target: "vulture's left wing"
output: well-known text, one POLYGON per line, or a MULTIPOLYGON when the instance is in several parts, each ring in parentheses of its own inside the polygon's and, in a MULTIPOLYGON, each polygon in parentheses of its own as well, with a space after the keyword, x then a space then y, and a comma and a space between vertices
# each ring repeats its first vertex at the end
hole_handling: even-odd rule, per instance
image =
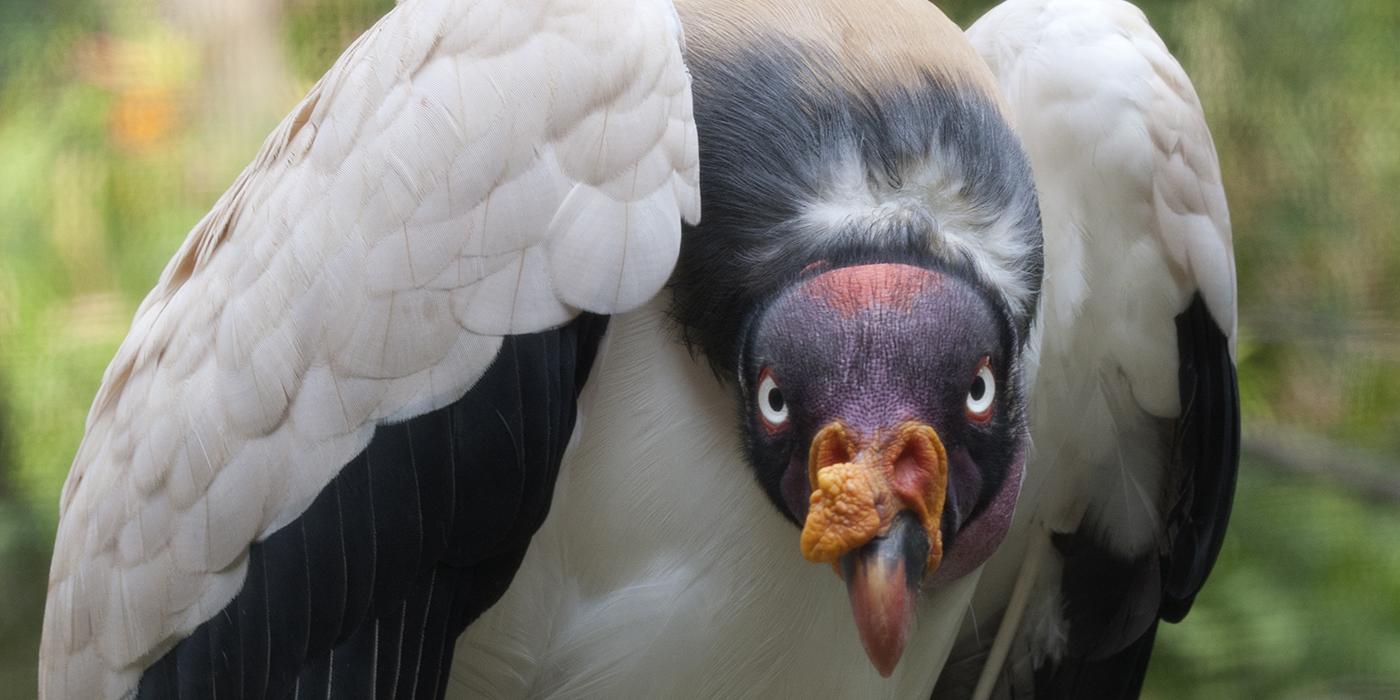
POLYGON ((353 44, 268 140, 255 160, 192 233, 142 306, 106 375, 63 494, 41 646, 40 695, 48 698, 288 696, 293 690, 322 697, 440 696, 455 635, 505 589, 547 507, 557 469, 575 420, 574 402, 609 314, 641 305, 665 283, 678 253, 681 219, 698 217, 697 148, 678 20, 668 0, 417 0, 401 4, 353 44))
POLYGON ((1229 220, 1215 150, 1196 94, 1186 75, 1137 8, 1117 0, 1011 0, 988 12, 967 34, 996 74, 1035 173, 1044 227, 1045 276, 1038 328, 1039 367, 1032 381, 1030 416, 1033 447, 1012 532, 984 575, 977 602, 981 620, 1005 615, 982 685, 988 691, 1005 653, 1012 653, 1001 687, 1052 697, 1134 697, 1142 680, 1159 618, 1175 621, 1185 615, 1219 552, 1233 496, 1238 456, 1239 407, 1234 364, 1236 300, 1229 220))

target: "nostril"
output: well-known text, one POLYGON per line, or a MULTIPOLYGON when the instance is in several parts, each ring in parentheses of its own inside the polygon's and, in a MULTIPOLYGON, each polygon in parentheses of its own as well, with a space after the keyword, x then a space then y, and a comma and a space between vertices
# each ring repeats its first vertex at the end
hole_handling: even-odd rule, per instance
POLYGON ((849 444, 838 436, 828 436, 819 447, 817 460, 818 470, 834 464, 847 463, 853 461, 854 455, 849 444))
POLYGON ((832 423, 821 430, 813 440, 811 454, 812 470, 814 474, 824 468, 836 464, 847 463, 854 460, 854 447, 844 428, 838 423, 832 423))
POLYGON ((918 451, 906 444, 902 451, 893 462, 893 480, 898 490, 903 491, 912 491, 917 492, 919 485, 924 481, 926 472, 921 466, 918 451))
POLYGON ((911 446, 906 444, 901 452, 893 462, 894 468, 894 472, 897 478, 912 472, 921 471, 919 463, 920 458, 916 449, 911 446))
POLYGON ((900 443, 895 446, 896 456, 891 462, 893 469, 893 481, 897 491, 911 495, 923 492, 929 480, 935 476, 939 470, 940 455, 938 450, 926 436, 917 431, 907 431, 900 443))

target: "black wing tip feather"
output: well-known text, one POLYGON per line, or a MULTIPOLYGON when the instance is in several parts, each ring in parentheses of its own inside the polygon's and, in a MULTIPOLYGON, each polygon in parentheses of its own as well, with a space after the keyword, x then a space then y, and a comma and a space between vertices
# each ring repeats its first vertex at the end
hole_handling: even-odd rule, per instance
POLYGON ((1187 310, 1177 317, 1182 415, 1178 425, 1179 460, 1190 467, 1185 489, 1171 515, 1171 522, 1177 525, 1164 575, 1163 618, 1174 623, 1185 617, 1219 556, 1230 517, 1237 480, 1240 445, 1241 418, 1236 370, 1227 338, 1198 293, 1187 310))
POLYGON ((586 313, 568 325, 541 333, 506 338, 494 363, 468 393, 449 406, 395 425, 380 426, 367 449, 345 466, 301 516, 250 549, 245 585, 228 605, 147 668, 136 691, 140 698, 321 697, 350 698, 392 697, 439 698, 445 693, 456 636, 506 592, 532 537, 548 513, 555 480, 576 416, 575 401, 589 372, 609 319, 586 313))

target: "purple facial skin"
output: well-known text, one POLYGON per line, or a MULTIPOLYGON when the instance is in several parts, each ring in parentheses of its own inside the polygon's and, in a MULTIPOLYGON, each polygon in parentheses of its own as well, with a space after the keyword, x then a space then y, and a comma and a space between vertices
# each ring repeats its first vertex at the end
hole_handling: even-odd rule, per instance
POLYGON ((871 264, 821 270, 790 287, 763 310, 753 326, 743 356, 743 423, 751 460, 761 484, 778 507, 797 524, 805 522, 811 491, 807 472, 811 439, 825 425, 839 420, 861 442, 868 442, 910 420, 935 429, 948 454, 948 485, 940 524, 946 559, 928 582, 953 580, 976 567, 992 553, 1009 526, 1019 486, 1026 442, 1016 340, 1004 313, 975 287, 951 273, 904 264, 871 264), (778 427, 764 420, 758 405, 759 376, 766 373, 776 382, 789 418, 778 427), (986 385, 973 387, 984 364, 994 377, 992 405, 983 413, 972 412, 969 394, 984 395, 986 385))

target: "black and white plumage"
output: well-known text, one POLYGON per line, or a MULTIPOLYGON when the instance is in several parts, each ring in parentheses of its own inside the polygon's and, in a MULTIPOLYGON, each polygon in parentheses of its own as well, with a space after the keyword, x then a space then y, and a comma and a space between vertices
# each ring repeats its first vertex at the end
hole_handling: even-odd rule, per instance
MULTIPOLYGON (((134 688, 147 666, 228 606, 245 584, 251 545, 295 524, 347 463, 368 448, 379 427, 451 405, 502 363, 495 360, 509 336, 549 331, 583 311, 607 314, 635 307, 660 289, 678 252, 681 218, 698 216, 695 133, 675 11, 664 0, 591 3, 586 9, 554 0, 459 2, 428 0, 400 4, 353 44, 268 140, 257 158, 192 233, 143 305, 106 375, 63 494, 41 653, 41 692, 52 697, 120 696, 134 688)), ((273 622, 305 612, 322 585, 341 589, 351 574, 307 571, 300 603, 264 611, 273 622)), ((449 526, 427 521, 411 488, 395 503, 376 503, 421 531, 449 526)), ((499 422, 516 439, 507 408, 486 403, 467 419, 474 426, 499 422)), ((360 625, 356 608, 334 609, 310 628, 360 625)), ((533 423, 573 410, 543 402, 514 421, 533 423)), ((326 654, 335 636, 296 642, 307 658, 326 654)), ((472 458, 529 460, 522 446, 472 458)), ((554 357, 550 372, 574 371, 573 358, 554 357)), ((547 492, 520 496, 548 503, 547 492)), ((403 546, 426 546, 421 533, 403 546)), ((315 540, 312 550, 342 544, 315 540)), ((521 515, 503 507, 500 520, 521 515)))
POLYGON ((1234 361, 1236 326, 1235 278, 1228 212, 1212 140, 1191 82, 1137 9, 1126 3, 1085 0, 1030 0, 999 5, 969 29, 969 37, 996 74, 1037 174, 1045 232, 1045 277, 1038 333, 1038 367, 1031 391, 1032 439, 1039 454, 1028 469, 1016 526, 988 568, 974 609, 984 621, 1004 616, 987 664, 977 659, 984 693, 1003 669, 1002 687, 1049 687, 1069 696, 1135 695, 1142 681, 1159 617, 1174 622, 1185 616, 1220 550, 1233 498, 1239 447, 1239 406, 1234 361))
POLYGON ((1117 1, 1010 1, 964 35, 931 6, 917 1, 596 0, 403 2, 343 55, 186 243, 141 309, 103 384, 64 495, 39 669, 44 697, 366 696, 776 696, 926 697, 930 694, 1134 692, 1159 618, 1184 615, 1218 551, 1232 491, 1239 415, 1233 375, 1234 288, 1228 224, 1213 149, 1188 81, 1137 12, 1117 1), (971 629, 968 610, 1002 630, 971 629), (1121 596, 1089 598, 1109 580, 1121 596))

